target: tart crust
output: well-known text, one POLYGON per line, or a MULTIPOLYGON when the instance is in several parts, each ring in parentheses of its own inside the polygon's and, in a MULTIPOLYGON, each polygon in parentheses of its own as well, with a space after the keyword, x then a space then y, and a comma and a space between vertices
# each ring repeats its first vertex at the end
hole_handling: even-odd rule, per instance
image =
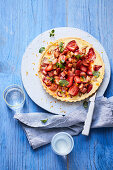
POLYGON ((43 87, 46 91, 50 95, 59 100, 67 102, 75 102, 83 100, 89 97, 95 93, 101 84, 104 77, 105 67, 104 63, 100 55, 93 47, 93 45, 92 45, 86 41, 79 38, 73 37, 69 37, 65 38, 59 39, 51 43, 47 46, 45 50, 42 54, 39 62, 38 69, 38 74, 43 87), (65 47, 68 43, 69 42, 73 40, 77 41, 76 42, 79 47, 79 49, 81 49, 85 47, 87 47, 87 51, 86 51, 87 53, 90 47, 91 49, 91 46, 94 50, 96 55, 96 59, 94 61, 93 65, 100 65, 102 66, 99 71, 100 72, 100 76, 96 79, 97 80, 92 82, 93 86, 92 90, 88 93, 82 94, 80 97, 79 95, 71 97, 69 96, 65 97, 61 97, 57 96, 57 94, 53 91, 52 91, 44 84, 42 80, 43 76, 43 75, 40 70, 41 68, 41 64, 43 60, 44 57, 47 56, 47 52, 52 49, 55 49, 57 44, 58 45, 61 42, 65 42, 65 47))

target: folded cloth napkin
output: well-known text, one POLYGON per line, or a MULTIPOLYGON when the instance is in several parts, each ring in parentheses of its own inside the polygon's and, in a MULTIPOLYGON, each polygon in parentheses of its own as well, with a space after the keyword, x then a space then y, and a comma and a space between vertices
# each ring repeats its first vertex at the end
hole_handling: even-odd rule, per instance
MULTIPOLYGON (((71 113, 66 114, 65 116, 61 115, 56 115, 49 113, 19 113, 14 115, 14 119, 15 118, 21 122, 23 127, 25 131, 29 142, 31 146, 35 149, 43 145, 50 143, 51 140, 53 136, 54 135, 59 132, 62 131, 64 131, 72 135, 77 135, 82 131, 85 119, 86 119, 87 111, 83 106, 79 106, 81 107, 78 107, 71 113), (46 120, 47 118, 47 120, 45 123, 40 120, 46 120)), ((96 98, 95 105, 94 113, 93 117, 93 121, 91 127, 92 128, 109 127, 113 127, 113 113, 112 115, 113 107, 113 97, 108 98, 101 96, 103 97, 100 97, 96 98)))

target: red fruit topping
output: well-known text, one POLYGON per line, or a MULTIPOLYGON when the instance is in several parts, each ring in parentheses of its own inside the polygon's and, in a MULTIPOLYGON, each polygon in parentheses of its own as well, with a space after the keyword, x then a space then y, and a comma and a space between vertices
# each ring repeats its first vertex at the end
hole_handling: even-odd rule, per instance
POLYGON ((82 62, 83 61, 79 60, 76 65, 76 69, 80 69, 80 67, 82 63, 82 62))
POLYGON ((93 48, 90 48, 88 53, 87 56, 88 60, 90 61, 94 61, 96 58, 96 56, 93 48))
POLYGON ((54 75, 54 71, 49 71, 51 72, 48 72, 49 77, 53 77, 54 75))
POLYGON ((55 51, 54 53, 54 57, 57 58, 59 57, 60 53, 59 51, 55 51))
POLYGON ((56 91, 58 86, 55 84, 53 84, 48 88, 52 91, 56 91))
POLYGON ((68 50, 69 51, 66 47, 62 53, 63 54, 67 54, 68 50))
POLYGON ((78 49, 80 48, 78 47, 75 40, 73 40, 69 42, 66 47, 68 50, 74 52, 78 49))
POLYGON ((92 90, 93 86, 94 85, 90 84, 88 86, 87 93, 88 93, 92 90))
POLYGON ((47 75, 47 72, 44 70, 42 70, 42 74, 45 75, 47 75))
POLYGON ((70 90, 68 91, 70 95, 75 96, 78 94, 79 90, 79 88, 75 85, 74 85, 68 89, 70 90))
POLYGON ((87 73, 88 75, 92 76, 92 74, 93 76, 92 71, 88 70, 87 73))
POLYGON ((45 69, 45 71, 49 71, 53 70, 53 66, 49 64, 45 69))
POLYGON ((73 71, 69 70, 67 73, 68 77, 70 77, 74 76, 74 75, 73 71))
POLYGON ((44 76, 43 81, 47 86, 51 86, 52 82, 48 79, 45 77, 44 76))
POLYGON ((87 88, 83 87, 81 90, 80 88, 80 92, 84 93, 83 94, 87 92, 87 88))
POLYGON ((86 67, 82 65, 81 64, 80 69, 81 71, 86 72, 87 72, 87 67, 86 67))
POLYGON ((80 76, 80 70, 76 70, 75 73, 76 76, 80 76))
POLYGON ((98 71, 102 66, 100 65, 94 65, 94 71, 98 71))
POLYGON ((90 65, 89 61, 85 60, 84 61, 83 59, 82 64, 87 67, 90 65))
POLYGON ((58 59, 58 63, 65 62, 67 60, 67 56, 61 54, 58 59))
POLYGON ((58 91, 57 94, 59 97, 62 97, 62 95, 60 91, 58 91))
POLYGON ((72 86, 73 82, 73 76, 69 77, 68 76, 67 80, 69 83, 67 86, 68 88, 72 86))
POLYGON ((54 82, 58 85, 59 85, 59 80, 61 79, 57 76, 53 77, 55 78, 54 82))
POLYGON ((60 74, 61 70, 60 68, 57 68, 56 71, 58 75, 60 74))
POLYGON ((81 83, 80 77, 79 76, 75 76, 74 79, 75 82, 77 83, 81 83))
POLYGON ((81 73, 80 71, 80 75, 82 78, 82 76, 86 77, 86 73, 82 71, 81 73))

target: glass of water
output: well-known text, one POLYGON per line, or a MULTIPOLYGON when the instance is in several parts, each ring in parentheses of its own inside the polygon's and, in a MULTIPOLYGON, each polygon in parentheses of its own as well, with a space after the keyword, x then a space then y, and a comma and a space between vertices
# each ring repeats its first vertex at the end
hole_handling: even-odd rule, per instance
POLYGON ((15 111, 17 111, 21 110, 25 102, 25 95, 23 91, 19 85, 13 85, 9 86, 5 89, 3 93, 3 97, 6 103, 9 108, 15 111))
POLYGON ((62 156, 65 156, 71 152, 73 148, 74 144, 74 143, 73 139, 71 135, 65 132, 61 132, 57 133, 57 134, 53 136, 51 143, 52 148, 55 153, 62 156))

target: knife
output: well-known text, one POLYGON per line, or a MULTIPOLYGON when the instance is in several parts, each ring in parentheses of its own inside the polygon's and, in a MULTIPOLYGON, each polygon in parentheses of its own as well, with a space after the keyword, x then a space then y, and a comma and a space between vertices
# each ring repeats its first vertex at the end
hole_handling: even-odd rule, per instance
POLYGON ((91 96, 89 100, 90 102, 90 103, 87 115, 84 126, 82 133, 84 135, 88 136, 89 134, 91 124, 92 120, 93 114, 95 104, 96 92, 92 97, 91 96))

